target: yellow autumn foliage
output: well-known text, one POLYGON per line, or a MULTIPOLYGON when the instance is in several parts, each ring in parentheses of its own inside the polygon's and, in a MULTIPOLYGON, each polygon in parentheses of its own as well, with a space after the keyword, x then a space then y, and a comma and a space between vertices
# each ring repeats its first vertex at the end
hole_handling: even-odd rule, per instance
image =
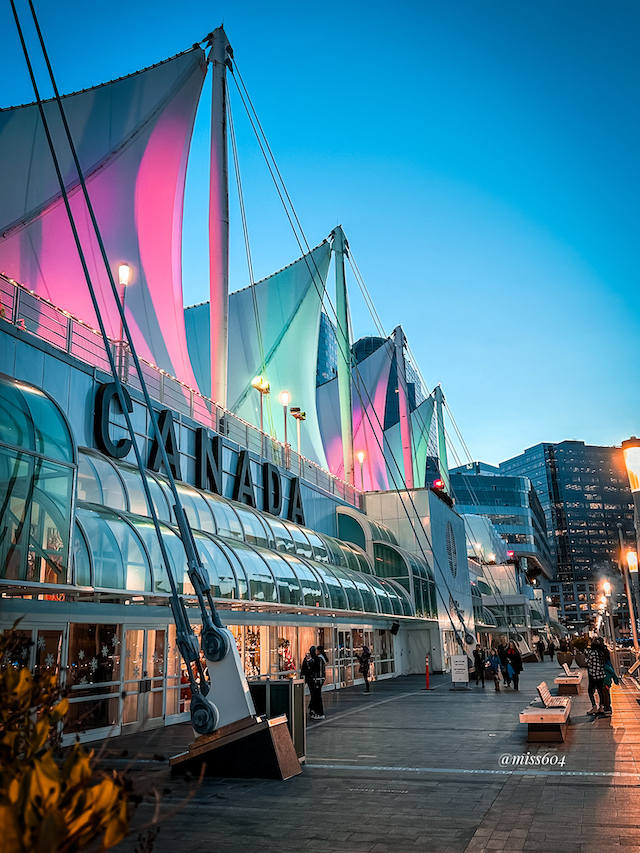
MULTIPOLYGON (((68 700, 61 697, 55 676, 45 674, 33 676, 27 668, 18 669, 10 664, 0 670, 0 847, 4 853, 73 853, 84 849, 101 837, 101 850, 113 847, 127 835, 129 819, 127 791, 120 774, 97 771, 92 763, 93 753, 76 743, 63 760, 55 760, 52 740, 55 736, 56 726, 68 710, 68 700)), ((0 660, 13 641, 10 636, 0 639, 0 660)))

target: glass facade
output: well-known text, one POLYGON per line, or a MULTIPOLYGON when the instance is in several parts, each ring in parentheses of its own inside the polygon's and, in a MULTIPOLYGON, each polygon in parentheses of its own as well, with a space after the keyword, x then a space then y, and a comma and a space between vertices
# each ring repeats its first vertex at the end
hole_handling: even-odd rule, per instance
POLYGON ((2 509, 0 536, 0 578, 7 580, 63 585, 68 584, 76 453, 69 428, 58 408, 46 394, 28 385, 12 381, 0 376, 0 505, 2 509))
POLYGON ((510 550, 519 558, 526 558, 529 575, 542 574, 549 579, 553 573, 553 560, 547 538, 544 510, 532 484, 527 477, 486 473, 487 467, 477 462, 450 471, 451 487, 456 503, 456 510, 460 513, 483 515, 489 518, 510 550))
POLYGON ((633 520, 633 504, 621 448, 592 446, 579 441, 566 441, 556 444, 538 444, 522 454, 500 464, 500 472, 523 475, 531 479, 544 509, 548 540, 555 564, 555 578, 559 583, 555 595, 565 621, 585 627, 596 610, 589 601, 582 602, 582 610, 574 598, 578 593, 576 583, 583 581, 596 581, 603 575, 616 576, 619 551, 618 523, 622 524, 623 537, 628 548, 636 547, 633 520))

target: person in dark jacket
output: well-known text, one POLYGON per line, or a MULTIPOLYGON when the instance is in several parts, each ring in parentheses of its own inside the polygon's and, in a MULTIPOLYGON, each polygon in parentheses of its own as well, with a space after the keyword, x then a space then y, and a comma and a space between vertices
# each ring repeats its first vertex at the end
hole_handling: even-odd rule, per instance
POLYGON ((555 645, 553 641, 554 640, 549 640, 549 642, 547 646, 547 653, 549 656, 551 660, 553 660, 555 651, 555 645))
POLYGON ((473 656, 475 667, 475 679, 476 687, 479 683, 481 679, 483 689, 485 686, 485 652, 478 643, 473 652, 473 656))
POLYGON ((511 683, 511 679, 508 675, 507 666, 507 645, 504 639, 500 643, 497 650, 500 659, 504 685, 508 687, 511 683))
POLYGON ((371 655, 369 647, 363 644, 361 655, 356 654, 356 657, 360 663, 359 670, 364 679, 365 685, 364 694, 370 694, 370 683, 369 679, 370 673, 371 655))
POLYGON ((545 645, 544 641, 541 637, 536 644, 537 650, 540 657, 540 662, 544 662, 545 649, 545 645))
POLYGON ((494 685, 496 692, 500 692, 500 680, 502 669, 500 658, 495 647, 492 647, 490 653, 489 659, 490 671, 494 681, 494 685))
POLYGON ((514 690, 519 691, 519 676, 523 669, 521 655, 514 641, 510 641, 506 654, 507 660, 507 673, 509 678, 513 680, 514 690))
POLYGON ((610 654, 601 637, 595 637, 592 642, 586 654, 588 681, 588 694, 593 706, 587 713, 593 716, 600 714, 611 716, 611 709, 610 688, 605 681, 607 665, 611 668, 610 654), (597 691, 600 704, 596 702, 595 695, 597 691))
POLYGON ((301 666, 300 673, 301 677, 304 678, 309 689, 310 697, 308 712, 311 719, 323 719, 325 718, 321 693, 322 685, 324 682, 322 661, 318 654, 315 646, 311 646, 307 655, 301 666))

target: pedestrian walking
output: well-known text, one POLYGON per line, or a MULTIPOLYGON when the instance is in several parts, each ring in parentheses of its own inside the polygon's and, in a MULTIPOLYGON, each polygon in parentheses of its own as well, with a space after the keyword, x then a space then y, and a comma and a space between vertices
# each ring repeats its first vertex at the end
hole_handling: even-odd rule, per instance
POLYGON ((541 636, 536 644, 536 647, 540 658, 540 662, 544 662, 545 650, 545 645, 544 641, 541 636))
POLYGON ((310 692, 310 698, 308 711, 310 719, 325 719, 321 692, 325 677, 325 660, 317 654, 317 647, 311 646, 301 666, 300 673, 305 680, 310 692))
POLYGON ((496 648, 492 647, 490 652, 489 661, 489 667, 494 683, 495 691, 500 693, 500 681, 502 670, 501 662, 496 648))
POLYGON ((611 666, 610 655, 601 637, 597 637, 592 640, 591 646, 587 651, 586 656, 588 679, 588 694, 593 706, 587 713, 593 716, 600 714, 611 716, 610 686, 612 678, 610 673, 606 673, 606 666, 610 669, 615 677, 615 672, 611 666), (605 682, 605 675, 609 680, 609 686, 605 682), (597 693, 600 701, 596 703, 596 693, 597 693))
POLYGON ((521 655, 514 641, 510 641, 509 646, 506 653, 507 657, 507 672, 508 676, 513 682, 514 691, 519 691, 519 676, 523 669, 521 655))
POLYGON ((555 650, 555 645, 552 639, 550 639, 547 646, 547 653, 549 656, 551 661, 553 661, 555 650))
POLYGON ((507 665, 507 651, 508 647, 504 637, 500 643, 497 650, 501 663, 501 668, 504 684, 507 688, 511 683, 511 679, 508 674, 507 665))
POLYGON ((475 682, 477 687, 481 679, 483 689, 485 686, 485 662, 486 658, 484 650, 481 648, 480 644, 477 644, 473 652, 473 656, 475 667, 475 682))
POLYGON ((364 694, 370 694, 370 683, 369 679, 370 673, 371 655, 369 647, 363 644, 361 655, 356 655, 360 665, 359 670, 363 677, 364 678, 365 686, 364 694))

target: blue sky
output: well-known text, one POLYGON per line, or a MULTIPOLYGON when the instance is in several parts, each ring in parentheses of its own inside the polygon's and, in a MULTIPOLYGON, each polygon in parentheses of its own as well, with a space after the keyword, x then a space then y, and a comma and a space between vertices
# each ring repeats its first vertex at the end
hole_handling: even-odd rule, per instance
MULTIPOLYGON (((237 60, 311 244, 316 245, 340 221, 387 332, 401 322, 429 388, 439 382, 473 457, 495 464, 540 441, 581 439, 593 444, 613 444, 640 432, 638 358, 639 345, 639 63, 640 7, 636 0, 515 3, 504 0, 445 0, 388 4, 355 1, 339 8, 322 4, 234 2, 110 2, 109 7, 35 0, 61 91, 74 91, 135 70, 187 48, 224 20, 237 60)), ((237 100, 233 100, 255 273, 259 279, 297 257, 296 245, 237 100)), ((185 243, 185 302, 207 299, 205 176, 208 114, 205 103, 195 133, 188 191, 189 218, 185 243)), ((8 5, 0 7, 4 72, 0 77, 0 105, 33 100, 8 5)), ((236 202, 232 209, 231 282, 235 289, 249 283, 236 202)), ((353 280, 350 283, 355 336, 376 332, 353 280)))

